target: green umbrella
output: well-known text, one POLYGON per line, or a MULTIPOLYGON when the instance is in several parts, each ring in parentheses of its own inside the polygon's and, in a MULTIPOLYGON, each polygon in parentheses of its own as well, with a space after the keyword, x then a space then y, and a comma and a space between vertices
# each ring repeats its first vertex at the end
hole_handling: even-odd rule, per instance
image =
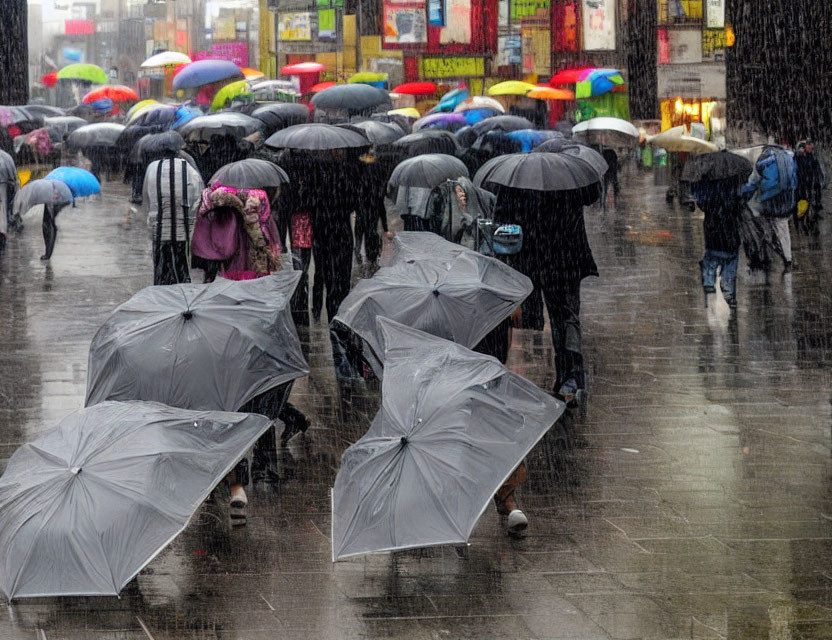
POLYGON ((240 98, 245 98, 251 101, 254 101, 254 95, 250 86, 246 80, 233 82, 221 88, 216 94, 212 102, 211 111, 217 111, 225 107, 234 100, 240 98))
POLYGON ((367 83, 386 82, 388 78, 388 74, 384 73, 368 72, 359 72, 351 76, 346 82, 353 84, 358 83, 367 83))
POLYGON ((81 80, 90 82, 94 84, 107 84, 109 79, 106 73, 99 67, 93 64, 79 63, 75 63, 64 67, 57 74, 57 79, 81 80))

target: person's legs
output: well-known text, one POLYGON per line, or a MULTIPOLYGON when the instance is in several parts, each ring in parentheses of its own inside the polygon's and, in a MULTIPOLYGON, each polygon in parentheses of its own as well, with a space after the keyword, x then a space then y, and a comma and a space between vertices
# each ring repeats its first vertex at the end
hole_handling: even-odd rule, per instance
POLYGON ((367 249, 366 243, 364 242, 367 229, 366 214, 362 211, 356 211, 355 215, 354 230, 354 252, 357 264, 361 264, 362 260, 361 248, 363 243, 365 244, 365 253, 367 249))
POLYGON ((717 262, 711 250, 706 249, 700 264, 702 283, 705 293, 715 293, 717 262))
POLYGON ((295 292, 292 297, 291 302, 292 314, 295 322, 304 326, 308 326, 309 322, 309 305, 308 282, 308 273, 312 257, 312 248, 292 248, 293 265, 295 269, 301 271, 301 277, 295 292))
POLYGON ((738 264, 738 252, 731 254, 725 254, 725 257, 721 258, 721 263, 720 286, 725 301, 732 307, 736 307, 736 284, 738 264))
POLYGON ((528 524, 527 518, 518 507, 515 496, 516 489, 526 481, 527 475, 527 471, 525 461, 523 461, 500 488, 494 496, 495 504, 498 513, 508 517, 507 527, 509 534, 517 534, 525 530, 528 524))
POLYGON ((313 235, 312 248, 312 252, 315 270, 313 280, 312 305, 312 311, 313 317, 317 322, 320 318, 323 306, 324 289, 325 283, 324 278, 326 249, 323 245, 322 234, 313 235))
POLYGON ((57 213, 51 205, 45 205, 43 213, 42 230, 45 246, 45 252, 40 259, 45 261, 50 259, 53 252, 57 236, 57 228, 55 220, 57 213))
POLYGON ((580 282, 575 283, 557 283, 544 289, 543 294, 547 309, 549 313, 555 357, 556 377, 555 392, 563 397, 565 401, 570 402, 575 399, 577 391, 585 389, 583 362, 581 349, 580 304, 580 282))
POLYGON ((341 303, 347 296, 349 292, 352 268, 352 248, 349 243, 332 247, 328 255, 329 265, 324 277, 329 279, 325 283, 327 292, 326 305, 328 322, 333 321, 341 303))
POLYGON ((779 217, 772 220, 775 235, 779 244, 781 256, 787 268, 791 266, 792 260, 791 240, 790 236, 789 221, 789 217, 779 217))

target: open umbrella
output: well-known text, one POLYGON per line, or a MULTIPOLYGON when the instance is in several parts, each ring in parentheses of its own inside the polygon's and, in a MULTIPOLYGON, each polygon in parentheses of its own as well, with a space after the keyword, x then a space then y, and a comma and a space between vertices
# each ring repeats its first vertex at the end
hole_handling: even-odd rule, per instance
POLYGON ((536 88, 535 84, 513 80, 498 83, 494 85, 487 90, 487 94, 490 96, 509 95, 517 95, 524 96, 530 91, 536 88))
POLYGON ((77 80, 89 82, 93 84, 106 84, 109 80, 107 74, 97 65, 85 63, 77 63, 64 66, 57 74, 57 79, 77 80))
POLYGON ((312 93, 317 93, 324 90, 337 85, 337 83, 332 81, 327 81, 325 82, 321 82, 316 84, 311 87, 309 91, 312 93))
POLYGON ((338 109, 350 111, 362 111, 374 108, 391 102, 387 91, 368 85, 360 84, 347 84, 334 86, 319 92, 311 98, 311 104, 320 109, 338 109))
POLYGON ((365 121, 347 124, 337 125, 341 127, 357 131, 366 137, 374 145, 380 145, 389 144, 403 137, 404 133, 401 128, 393 124, 376 121, 369 120, 365 121))
POLYGON ((251 81, 255 81, 259 79, 265 78, 265 74, 260 70, 246 67, 242 67, 241 70, 246 80, 251 81))
POLYGON ((81 127, 85 126, 89 123, 82 118, 74 116, 57 116, 55 117, 49 117, 45 118, 45 126, 50 137, 54 141, 61 141, 72 132, 81 127))
POLYGON ((204 59, 185 65, 173 79, 173 90, 193 88, 226 80, 244 79, 243 73, 237 65, 230 61, 226 60, 204 59))
POLYGON ((51 72, 42 76, 41 80, 42 84, 49 88, 53 87, 57 84, 58 78, 58 72, 51 72))
POLYGON ((361 133, 341 127, 320 123, 310 123, 291 126, 275 133, 264 142, 267 147, 279 149, 291 149, 312 151, 338 149, 367 147, 371 146, 370 140, 361 133))
POLYGON ((187 54, 171 51, 164 51, 147 58, 141 65, 142 68, 154 68, 189 64, 193 61, 187 54))
POLYGON ((575 96, 574 92, 568 90, 550 87, 544 87, 538 86, 526 93, 526 97, 544 100, 558 100, 567 101, 574 100, 575 96))
POLYGON ((575 84, 579 81, 582 75, 583 75, 594 68, 585 67, 583 68, 567 69, 559 71, 551 78, 549 83, 552 85, 575 84))
POLYGON ((191 411, 145 402, 109 402, 74 412, 36 440, 19 448, 12 456, 0 481, 0 543, 6 551, 0 564, 0 589, 10 599, 55 596, 114 596, 186 527, 193 513, 271 424, 267 417, 253 414, 191 411))
POLYGON ((560 138, 562 134, 548 130, 524 129, 519 129, 507 133, 506 136, 510 139, 514 140, 520 144, 522 152, 530 152, 544 142, 550 139, 556 138, 560 138))
POLYGON ((406 135, 391 144, 391 148, 409 157, 425 154, 439 154, 456 155, 459 151, 459 145, 455 135, 448 131, 429 129, 406 135))
POLYGON ((279 130, 295 125, 309 122, 310 114, 308 107, 306 105, 297 103, 276 103, 262 106, 261 106, 252 111, 251 116, 262 121, 265 127, 264 135, 269 136, 279 130))
POLYGON ((143 109, 152 105, 157 105, 161 104, 157 100, 153 99, 146 99, 138 102, 130 107, 126 114, 126 119, 128 124, 137 112, 143 109))
POLYGON ((219 135, 230 135, 240 139, 251 135, 258 131, 262 132, 264 128, 262 121, 242 113, 229 111, 194 117, 177 129, 187 142, 210 141, 212 137, 219 135))
POLYGON ((507 132, 525 129, 534 129, 533 123, 524 117, 511 115, 499 115, 481 120, 471 126, 478 136, 490 131, 497 130, 507 132))
POLYGON ((68 186, 74 198, 85 197, 92 195, 99 194, 101 189, 100 184, 93 174, 83 169, 72 167, 59 167, 45 176, 45 180, 55 180, 60 181, 68 186))
POLYGON ((491 503, 494 494, 564 411, 565 406, 524 378, 506 369, 495 359, 382 317, 378 319, 384 369, 381 407, 367 433, 344 453, 332 494, 332 547, 333 561, 361 554, 448 544, 465 544, 480 517, 491 503))
POLYGON ((744 183, 752 173, 754 167, 749 160, 739 155, 726 150, 698 155, 688 159, 683 169, 681 179, 687 182, 696 182, 724 180, 734 178, 738 178, 744 183))
POLYGON ((299 75, 313 73, 319 73, 327 68, 323 64, 315 62, 300 62, 302 63, 297 63, 286 65, 281 69, 281 75, 299 75))
POLYGON ((457 105, 469 97, 469 93, 467 89, 463 88, 458 88, 447 92, 441 98, 433 111, 438 112, 450 112, 454 110, 457 105))
POLYGON ((416 187, 431 189, 445 181, 470 176, 464 162, 453 156, 444 154, 424 154, 405 160, 397 165, 394 169, 389 180, 391 184, 398 186, 416 187))
POLYGON ((472 96, 459 103, 454 109, 454 112, 462 112, 466 111, 486 108, 489 109, 493 109, 501 113, 505 113, 505 109, 501 103, 495 99, 484 96, 472 96))
POLYGON ((58 206, 73 203, 73 196, 69 187, 62 181, 50 179, 43 179, 28 182, 15 196, 13 209, 16 216, 22 216, 32 208, 38 205, 49 205, 58 206))
POLYGON ((136 113, 134 118, 130 121, 129 126, 141 127, 154 126, 170 128, 178 117, 178 112, 180 108, 173 105, 167 105, 159 104, 157 105, 151 105, 144 109, 136 113))
POLYGON ((695 154, 702 153, 709 153, 718 151, 718 147, 712 143, 693 136, 687 135, 685 126, 681 125, 667 130, 659 134, 648 137, 648 141, 651 145, 663 148, 671 152, 686 152, 695 154))
POLYGON ((431 95, 435 93, 437 89, 437 85, 432 82, 409 82, 396 86, 391 92, 404 95, 412 95, 416 96, 421 95, 431 95))
POLYGON ((500 261, 448 241, 438 235, 420 232, 400 232, 395 235, 393 258, 389 265, 378 270, 372 278, 360 280, 340 306, 335 320, 349 328, 363 340, 366 346, 365 357, 380 377, 383 343, 376 318, 381 316, 472 348, 511 313, 532 292, 533 286, 528 278, 500 261))
POLYGON ((579 144, 573 141, 560 138, 545 142, 535 149, 536 152, 548 152, 561 153, 577 157, 586 162, 595 170, 599 178, 603 178, 608 169, 608 164, 601 154, 586 145, 579 144))
POLYGON ((63 109, 51 105, 41 104, 28 104, 20 108, 22 108, 34 117, 40 117, 44 118, 55 117, 60 117, 66 115, 63 109))
POLYGON ((262 189, 281 186, 290 182, 289 177, 283 169, 275 164, 265 160, 253 158, 248 158, 225 165, 214 174, 208 182, 212 186, 218 184, 239 189, 262 189))
POLYGON ((227 85, 220 89, 215 95, 211 105, 211 111, 217 111, 226 107, 236 100, 245 100, 250 102, 254 100, 254 95, 250 85, 247 80, 241 80, 227 85))
POLYGON ((638 129, 628 121, 619 118, 609 117, 597 117, 583 121, 572 127, 572 132, 575 137, 585 140, 590 143, 612 146, 633 146, 637 144, 639 139, 638 129))
POLYGON ((599 182, 599 175, 591 165, 577 157, 561 153, 520 153, 495 157, 488 161, 477 171, 474 180, 476 186, 485 188, 489 184, 529 190, 549 192, 575 190, 590 186, 599 182))
POLYGON ((185 144, 184 140, 178 132, 174 131, 165 131, 157 133, 146 135, 140 138, 135 144, 131 152, 132 159, 137 162, 144 162, 146 158, 150 158, 162 155, 172 155, 184 148, 185 144))
POLYGON ((436 128, 451 131, 455 131, 467 125, 468 123, 464 115, 459 113, 436 112, 425 116, 416 121, 413 126, 414 131, 426 130, 436 128))
POLYGON ((91 91, 82 97, 82 103, 90 103, 104 99, 109 99, 117 103, 139 101, 139 96, 132 88, 121 85, 108 85, 91 91))
POLYGON ((289 308, 289 301, 300 277, 300 271, 287 271, 254 280, 238 281, 219 279, 209 284, 185 284, 144 288, 115 310, 94 336, 90 349, 86 403, 87 407, 106 400, 150 400, 189 409, 236 410, 260 394, 308 374, 289 308))
POLYGON ((86 125, 75 130, 67 137, 67 146, 70 150, 94 147, 114 147, 120 136, 126 127, 120 124, 101 122, 86 125))
POLYGON ((252 85, 253 94, 256 101, 260 102, 277 101, 283 103, 295 103, 300 98, 300 94, 295 84, 287 80, 264 80, 252 85))
POLYGON ((402 108, 394 109, 387 111, 387 116, 398 116, 410 119, 415 120, 421 117, 420 112, 414 107, 404 107, 402 108))
POLYGON ((364 71, 352 75, 347 81, 348 84, 355 84, 360 83, 373 85, 377 83, 385 83, 388 79, 388 74, 386 73, 371 72, 364 71))
POLYGON ((575 97, 578 99, 591 97, 605 94, 624 84, 623 76, 619 70, 615 69, 589 69, 581 72, 575 88, 575 97))

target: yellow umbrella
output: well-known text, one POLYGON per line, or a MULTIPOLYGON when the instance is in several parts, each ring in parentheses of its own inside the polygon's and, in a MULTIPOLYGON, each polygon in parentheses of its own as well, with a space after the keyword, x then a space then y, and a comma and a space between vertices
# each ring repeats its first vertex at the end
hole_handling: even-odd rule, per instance
POLYGON ((404 108, 395 109, 387 112, 388 115, 401 115, 409 118, 418 119, 422 116, 416 108, 412 107, 406 107, 404 108))
POLYGON ((544 100, 562 100, 567 101, 575 99, 574 92, 568 90, 552 88, 553 87, 542 87, 538 86, 531 90, 525 97, 544 100))
POLYGON ((150 105, 155 104, 159 104, 158 100, 152 99, 147 99, 138 102, 129 109, 126 115, 128 121, 132 119, 136 112, 150 105))
POLYGON ((32 171, 28 169, 21 169, 17 170, 19 181, 21 188, 27 184, 31 179, 32 171))
POLYGON ((503 95, 518 95, 522 96, 527 94, 528 92, 537 88, 535 85, 525 82, 512 80, 499 83, 489 88, 487 92, 488 95, 496 96, 503 95))

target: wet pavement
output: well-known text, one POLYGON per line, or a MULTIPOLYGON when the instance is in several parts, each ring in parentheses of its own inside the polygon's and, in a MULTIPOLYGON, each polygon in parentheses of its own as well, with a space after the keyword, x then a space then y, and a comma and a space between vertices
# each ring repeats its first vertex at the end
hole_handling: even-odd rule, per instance
MULTIPOLYGON (((282 456, 281 483, 252 490, 247 527, 231 530, 221 501, 203 506, 186 531, 117 598, 40 599, 0 605, 0 639, 330 638, 487 639, 767 638, 777 640, 832 637, 832 441, 830 407, 832 395, 832 223, 826 219, 820 245, 795 236, 795 271, 752 279, 741 265, 737 313, 733 318, 719 294, 703 297, 696 265, 702 253, 701 215, 668 206, 651 176, 627 175, 619 210, 588 210, 587 223, 602 278, 585 280, 582 312, 590 397, 586 410, 565 416, 528 458, 529 479, 519 498, 532 523, 524 540, 507 539, 491 509, 476 528, 467 553, 442 548, 330 562, 328 494, 342 451, 364 431, 379 402, 376 391, 360 387, 338 392, 325 331, 320 324, 303 333, 312 374, 295 385, 292 399, 314 422, 309 434, 294 439, 282 456)), ((123 185, 108 183, 103 197, 60 214, 58 243, 51 264, 41 264, 40 213, 29 213, 24 231, 0 258, 0 365, 4 373, 0 396, 0 469, 13 451, 83 403, 89 341, 112 308, 151 281, 149 241, 143 214, 131 214, 123 185)), ((516 331, 509 365, 546 389, 553 384, 549 335, 516 331)))

